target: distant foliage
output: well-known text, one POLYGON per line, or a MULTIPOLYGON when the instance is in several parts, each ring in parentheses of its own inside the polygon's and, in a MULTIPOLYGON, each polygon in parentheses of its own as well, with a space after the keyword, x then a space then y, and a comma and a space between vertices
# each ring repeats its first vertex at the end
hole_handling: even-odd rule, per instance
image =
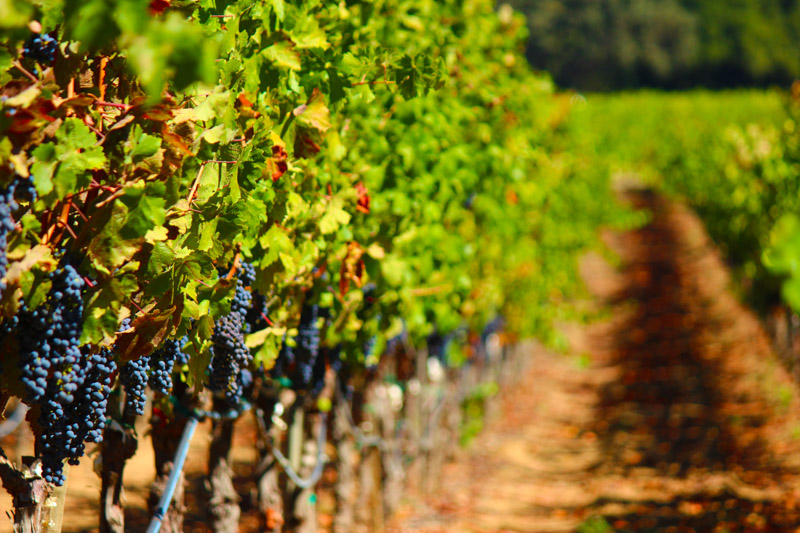
POLYGON ((585 90, 608 90, 645 86, 671 88, 752 86, 774 83, 786 85, 800 74, 800 56, 793 51, 800 34, 800 2, 773 0, 595 0, 511 0, 511 5, 525 13, 529 21, 530 35, 527 50, 529 59, 534 66, 550 71, 559 85, 585 90))

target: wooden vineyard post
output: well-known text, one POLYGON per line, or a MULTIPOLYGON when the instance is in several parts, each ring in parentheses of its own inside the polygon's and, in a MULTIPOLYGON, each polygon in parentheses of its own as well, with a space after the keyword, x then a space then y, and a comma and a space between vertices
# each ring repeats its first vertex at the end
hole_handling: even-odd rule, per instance
POLYGON ((258 407, 255 411, 256 422, 259 428, 257 447, 259 462, 255 472, 257 480, 258 505, 264 519, 263 530, 270 533, 280 533, 284 522, 283 513, 283 495, 280 485, 280 468, 270 450, 272 445, 278 445, 279 441, 278 429, 273 422, 273 414, 278 403, 278 396, 276 390, 262 386, 255 401, 258 407))
POLYGON ((123 483, 123 472, 126 461, 134 455, 138 446, 138 442, 135 430, 132 426, 133 418, 127 418, 123 417, 124 405, 123 398, 118 389, 109 396, 108 407, 108 414, 110 421, 105 428, 101 450, 101 483, 99 529, 101 533, 123 533, 125 529, 124 518, 124 510, 122 505, 123 483))
MULTIPOLYGON (((318 440, 324 448, 325 436, 319 433, 327 430, 321 419, 306 416, 302 400, 296 408, 292 424, 289 429, 289 462, 292 469, 297 475, 302 477, 304 481, 312 477, 318 461, 322 460, 324 450, 320 450, 318 440), (306 440, 305 434, 310 435, 306 440)), ((291 531, 298 533, 317 533, 317 522, 316 487, 314 482, 309 486, 299 486, 290 479, 287 483, 289 496, 287 500, 288 505, 286 511, 291 531)))
MULTIPOLYGON (((462 422, 461 395, 459 386, 457 380, 458 375, 458 370, 449 370, 446 379, 446 391, 445 403, 442 414, 443 424, 442 430, 443 438, 443 463, 453 459, 459 446, 460 429, 462 422)), ((442 481, 440 476, 439 482, 442 481)))
POLYGON ((371 499, 372 517, 372 527, 371 531, 381 532, 385 530, 384 515, 383 473, 380 448, 372 447, 369 454, 370 460, 369 470, 373 476, 373 490, 371 499))
POLYGON ((405 476, 401 443, 396 431, 396 412, 391 402, 387 400, 382 421, 382 439, 383 445, 379 450, 382 461, 382 466, 384 474, 384 504, 387 513, 391 514, 401 499, 404 488, 405 476))
MULTIPOLYGON (((371 457, 374 452, 374 448, 370 446, 360 448, 359 460, 356 469, 356 476, 358 480, 358 493, 355 508, 355 515, 356 531, 362 532, 373 531, 372 500, 377 489, 375 485, 375 477, 372 472, 372 466, 371 457)), ((375 425, 374 417, 370 410, 365 408, 371 403, 374 392, 374 383, 363 393, 354 393, 353 405, 363 417, 360 426, 374 429, 375 425)))
MULTIPOLYGON (((233 473, 229 463, 229 457, 232 441, 234 420, 230 419, 212 421, 211 441, 209 451, 207 489, 209 493, 208 509, 211 529, 216 533, 233 532, 238 530, 238 525, 241 512, 239 504, 240 499, 233 485, 233 473)), ((214 398, 213 405, 216 412, 224 412, 231 408, 230 404, 222 398, 214 398)))
POLYGON ((337 475, 335 489, 335 495, 337 504, 333 527, 333 533, 350 533, 354 526, 354 516, 353 501, 355 492, 354 463, 355 446, 350 426, 351 416, 349 412, 350 407, 343 393, 337 393, 335 402, 332 435, 336 448, 336 465, 337 475))
POLYGON ((430 447, 427 441, 428 433, 430 429, 430 411, 427 405, 429 390, 427 376, 428 350, 424 349, 417 352, 416 371, 416 378, 419 384, 418 393, 418 407, 416 441, 416 456, 414 462, 416 470, 417 480, 417 487, 422 488, 426 501, 429 495, 428 491, 429 461, 429 451, 430 447))
POLYGON ((408 469, 409 485, 415 489, 422 488, 425 473, 424 456, 422 452, 422 440, 425 427, 425 417, 424 396, 427 368, 427 349, 413 350, 414 358, 415 377, 409 381, 406 402, 406 411, 409 423, 408 450, 412 462, 408 469))

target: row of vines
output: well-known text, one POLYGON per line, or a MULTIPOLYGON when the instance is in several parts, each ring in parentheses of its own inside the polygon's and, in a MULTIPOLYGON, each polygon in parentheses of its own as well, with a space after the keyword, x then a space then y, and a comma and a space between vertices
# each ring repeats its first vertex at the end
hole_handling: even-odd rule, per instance
POLYGON ((696 210, 733 270, 735 286, 742 298, 755 308, 766 321, 777 349, 800 382, 800 208, 800 82, 790 87, 773 91, 703 92, 676 94, 649 92, 590 97, 584 109, 571 117, 569 138, 573 149, 579 147, 621 174, 634 173, 646 182, 684 201, 696 210))
MULTIPOLYGON (((200 419, 213 419, 209 472, 216 531, 234 531, 238 514, 227 462, 233 420, 248 411, 256 412, 263 434, 258 468, 265 523, 270 531, 311 529, 318 466, 301 476, 304 441, 317 442, 318 465, 326 442, 341 432, 333 421, 350 421, 348 439, 371 443, 365 419, 374 411, 373 390, 393 391, 392 435, 400 426, 441 428, 441 423, 420 424, 413 399, 432 375, 460 391, 446 394, 449 412, 470 406, 503 370, 467 379, 471 368, 485 369, 502 344, 524 336, 556 341, 553 325, 579 290, 576 256, 595 244, 597 226, 631 222, 612 199, 604 170, 560 150, 558 137, 571 100, 554 95, 548 78, 530 71, 522 55, 525 23, 512 10, 485 0, 290 1, 286 0, 10 0, 0 3, 0 345, 0 408, 22 401, 35 437, 35 454, 18 466, 0 453, 0 479, 14 498, 14 521, 17 531, 59 530, 69 464, 77 464, 92 442, 101 445, 99 530, 124 531, 122 484, 124 464, 136 451, 135 423, 150 400, 157 475, 154 529, 181 531, 183 482, 178 474, 188 439, 200 419)), ((334 529, 350 532, 353 517, 339 512, 334 529)), ((417 457, 404 444, 391 453, 382 456, 417 457)))

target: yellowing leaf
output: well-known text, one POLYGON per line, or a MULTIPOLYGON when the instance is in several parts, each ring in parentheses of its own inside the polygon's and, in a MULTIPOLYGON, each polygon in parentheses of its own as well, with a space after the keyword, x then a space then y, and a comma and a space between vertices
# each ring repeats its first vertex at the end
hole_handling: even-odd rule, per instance
POLYGON ((343 209, 343 200, 338 197, 334 197, 331 201, 320 220, 319 227, 322 234, 327 234, 335 232, 342 224, 347 224, 352 216, 343 209))
POLYGON ((146 242, 151 243, 151 244, 158 241, 162 241, 167 240, 168 236, 168 231, 166 227, 162 226, 158 226, 147 231, 145 238, 146 242))
POLYGON ((211 249, 214 244, 215 237, 217 233, 217 223, 219 219, 215 218, 203 224, 202 223, 198 246, 198 250, 207 251, 211 249))
POLYGON ((181 246, 176 246, 174 250, 176 260, 177 259, 183 259, 191 255, 192 251, 191 249, 181 246))
POLYGON ((56 263, 51 254, 50 248, 45 245, 36 245, 26 253, 22 260, 11 263, 6 274, 5 278, 7 285, 15 285, 19 280, 23 273, 28 271, 36 265, 41 265, 42 270, 49 270, 55 267, 56 263))
POLYGON ((301 66, 301 61, 299 53, 295 49, 294 44, 290 41, 284 40, 276 43, 266 48, 261 52, 263 56, 277 66, 293 70, 300 70, 301 66))
POLYGON ((300 195, 292 191, 287 194, 286 208, 287 210, 286 219, 294 218, 308 210, 308 204, 300 195))
POLYGON ((4 102, 6 106, 27 108, 41 93, 41 89, 36 85, 32 85, 32 86, 21 92, 15 96, 8 99, 4 102))
POLYGON ((285 327, 268 327, 253 333, 245 336, 245 343, 250 348, 255 348, 263 344, 269 336, 273 336, 282 337, 287 331, 285 327))
POLYGON ((206 141, 211 144, 215 144, 219 143, 222 139, 225 132, 225 124, 219 124, 219 125, 204 131, 200 137, 206 141))
POLYGON ((324 132, 331 128, 330 116, 330 112, 325 104, 323 95, 319 91, 315 89, 308 103, 295 108, 293 112, 296 117, 298 124, 324 132))
POLYGON ((374 243, 366 249, 366 254, 375 259, 383 259, 385 256, 385 251, 378 243, 374 243))
POLYGON ((168 221, 169 225, 170 225, 178 229, 179 234, 185 234, 192 225, 192 218, 193 218, 191 213, 187 213, 187 214, 179 217, 173 218, 168 221))
POLYGON ((285 269, 289 272, 294 272, 296 269, 296 263, 293 257, 287 253, 279 252, 279 257, 285 269))

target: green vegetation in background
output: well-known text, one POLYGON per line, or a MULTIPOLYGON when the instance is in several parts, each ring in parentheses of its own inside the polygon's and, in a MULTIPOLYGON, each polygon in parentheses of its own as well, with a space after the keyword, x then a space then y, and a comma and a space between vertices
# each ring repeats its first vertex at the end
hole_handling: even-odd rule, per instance
POLYGON ((794 45, 800 38, 800 2, 793 0, 512 0, 511 4, 527 15, 531 32, 527 52, 532 65, 551 72, 558 85, 586 90, 611 90, 646 86, 668 88, 765 86, 773 83, 786 86, 796 77, 800 77, 800 55, 796 54, 794 45))
POLYGON ((728 92, 699 91, 684 93, 633 92, 610 95, 586 95, 586 104, 571 115, 565 135, 573 144, 568 149, 586 154, 619 174, 634 174, 640 179, 684 200, 698 212, 712 237, 735 269, 735 277, 750 303, 763 312, 780 301, 783 273, 793 272, 794 252, 778 246, 771 252, 773 242, 790 243, 794 228, 791 217, 800 207, 800 167, 797 156, 795 105, 787 104, 780 92, 750 91, 728 92))

